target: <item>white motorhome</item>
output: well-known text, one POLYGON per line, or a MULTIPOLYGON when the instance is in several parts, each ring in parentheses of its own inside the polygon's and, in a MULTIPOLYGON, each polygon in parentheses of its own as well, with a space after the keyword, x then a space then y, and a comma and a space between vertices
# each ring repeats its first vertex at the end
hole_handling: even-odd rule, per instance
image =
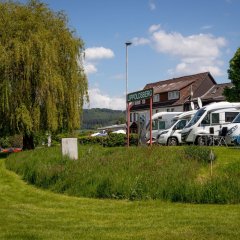
POLYGON ((181 132, 182 130, 191 119, 197 111, 198 110, 194 110, 190 111, 184 112, 183 113, 178 115, 173 118, 173 123, 168 129, 164 130, 158 134, 157 139, 158 143, 162 145, 171 145, 173 146, 178 145, 182 143, 181 138, 181 132))
POLYGON ((229 145, 230 144, 240 145, 240 112, 231 123, 226 126, 227 128, 226 141, 229 145))
POLYGON ((181 137, 183 142, 189 143, 193 143, 201 145, 205 144, 203 140, 204 140, 203 135, 210 134, 210 129, 212 135, 219 135, 221 128, 227 124, 231 123, 236 116, 240 111, 240 103, 219 102, 217 103, 212 103, 199 109, 195 114, 189 123, 183 129, 181 133, 181 137))
MULTIPOLYGON (((159 112, 152 115, 152 138, 155 140, 159 132, 168 128, 172 125, 172 121, 174 117, 182 113, 183 112, 159 112)), ((150 138, 150 119, 146 126, 146 140, 148 141, 150 138)))

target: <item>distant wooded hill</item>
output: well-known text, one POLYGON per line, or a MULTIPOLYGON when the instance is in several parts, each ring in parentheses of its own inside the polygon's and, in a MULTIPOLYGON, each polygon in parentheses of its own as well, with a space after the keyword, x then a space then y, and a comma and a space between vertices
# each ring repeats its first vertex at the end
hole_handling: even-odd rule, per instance
POLYGON ((95 108, 91 109, 83 109, 83 116, 82 120, 81 129, 96 129, 100 127, 116 124, 120 124, 125 122, 125 111, 117 110, 106 109, 104 108, 102 109, 98 108, 95 108))

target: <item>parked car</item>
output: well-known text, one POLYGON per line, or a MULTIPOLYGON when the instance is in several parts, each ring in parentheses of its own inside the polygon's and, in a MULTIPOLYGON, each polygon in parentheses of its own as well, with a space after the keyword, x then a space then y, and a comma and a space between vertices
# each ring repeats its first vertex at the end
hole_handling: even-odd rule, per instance
POLYGON ((96 136, 100 137, 103 136, 107 136, 107 132, 104 130, 101 131, 96 133, 91 134, 91 137, 96 137, 96 136))

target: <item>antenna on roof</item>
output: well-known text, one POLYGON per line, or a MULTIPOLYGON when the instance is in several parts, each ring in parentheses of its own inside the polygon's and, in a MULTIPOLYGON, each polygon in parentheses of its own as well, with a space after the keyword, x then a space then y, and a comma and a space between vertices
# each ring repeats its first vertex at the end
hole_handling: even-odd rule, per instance
POLYGON ((190 98, 192 101, 193 96, 193 92, 192 85, 191 83, 190 92, 190 98))
POLYGON ((191 102, 191 109, 194 110, 194 104, 195 103, 191 102))
POLYGON ((197 98, 199 108, 202 108, 202 102, 199 96, 198 99, 197 98))

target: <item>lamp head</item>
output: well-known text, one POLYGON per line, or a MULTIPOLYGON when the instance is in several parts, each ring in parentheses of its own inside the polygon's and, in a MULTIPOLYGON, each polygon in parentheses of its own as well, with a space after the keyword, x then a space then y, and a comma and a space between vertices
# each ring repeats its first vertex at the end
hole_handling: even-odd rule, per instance
POLYGON ((128 46, 132 44, 132 42, 128 41, 124 43, 126 44, 124 45, 128 46))

